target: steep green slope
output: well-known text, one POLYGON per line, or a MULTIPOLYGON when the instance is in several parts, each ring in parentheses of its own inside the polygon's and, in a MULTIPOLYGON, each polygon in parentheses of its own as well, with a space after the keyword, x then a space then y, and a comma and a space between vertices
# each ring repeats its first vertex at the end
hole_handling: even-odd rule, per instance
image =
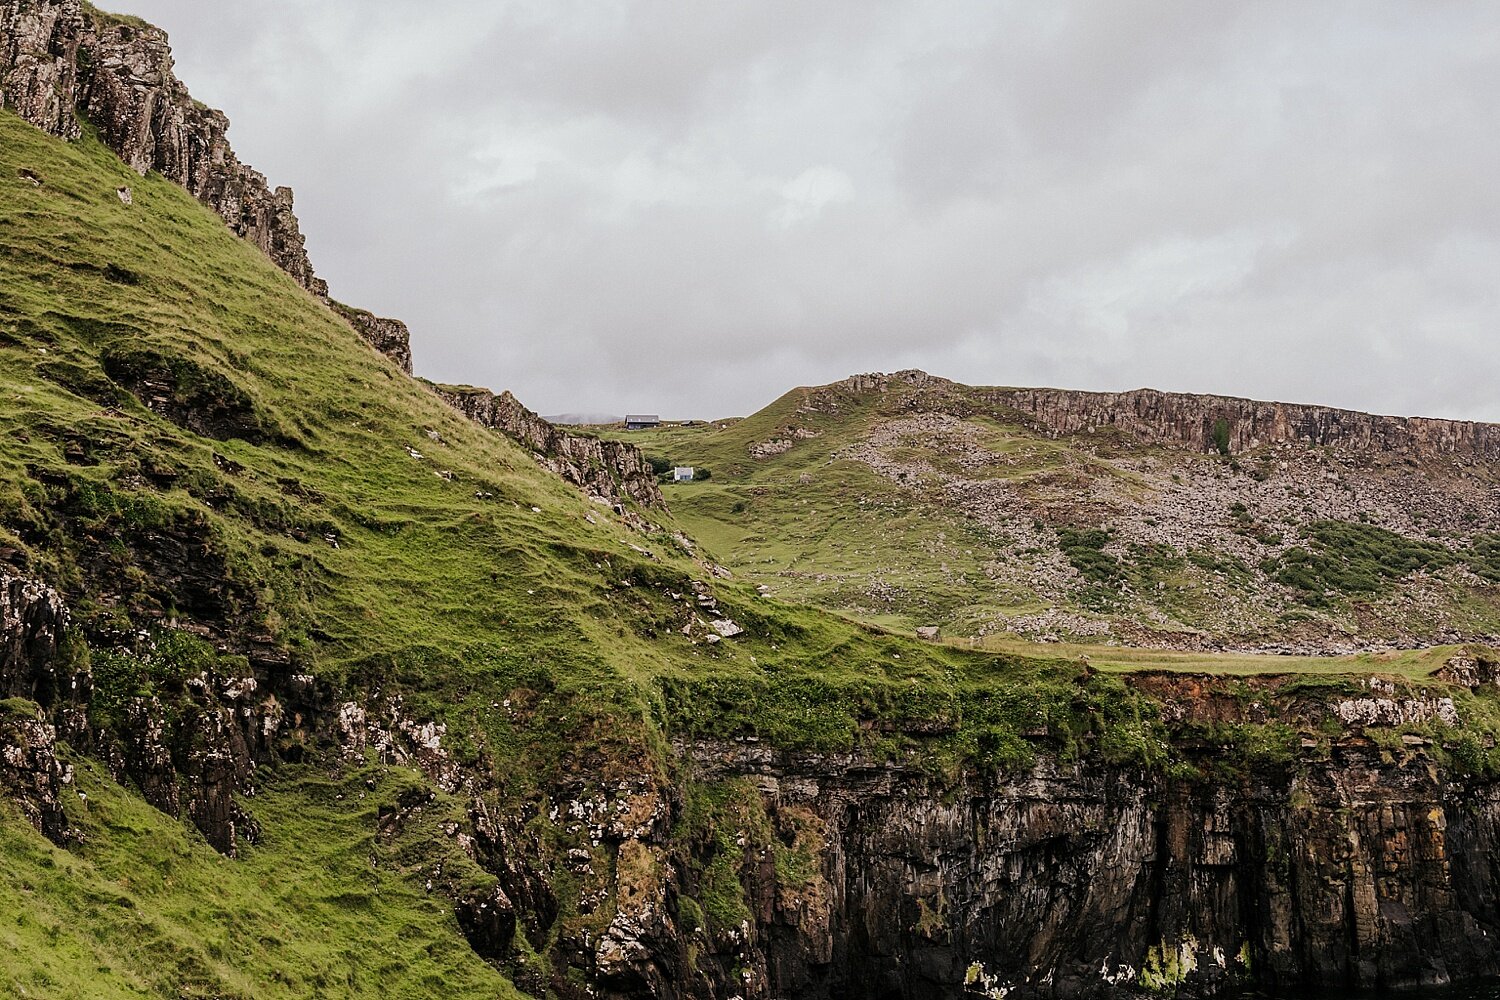
MULTIPOLYGON (((136 612, 170 614, 169 598, 187 596, 203 604, 174 610, 227 612, 263 623, 271 639, 307 649, 322 671, 401 670, 411 657, 439 656, 449 668, 468 661, 455 653, 496 623, 529 645, 546 600, 522 601, 528 586, 592 597, 597 615, 605 580, 584 553, 628 552, 620 525, 589 525, 583 500, 499 439, 471 426, 360 343, 348 328, 253 254, 181 191, 157 178, 137 179, 97 144, 62 147, 7 116, 4 122, 5 221, 3 305, 8 389, 3 420, 15 446, 4 453, 6 527, 69 591, 101 597, 81 576, 92 544, 135 527, 172 528, 202 540, 232 582, 223 594, 142 595, 109 558, 99 565, 136 612), (133 185, 134 205, 120 205, 114 185, 133 185), (35 190, 17 176, 24 168, 46 178, 35 190)), ((79 607, 85 615, 103 614, 104 601, 79 607)), ((590 616, 581 613, 572 638, 581 638, 590 616)))
MULTIPOLYGON (((1323 654, 1495 639, 1500 633, 1500 601, 1492 555, 1500 525, 1500 471, 1489 457, 1413 440, 1385 445, 1379 434, 1407 433, 1408 422, 1303 406, 1277 426, 1273 404, 1154 394, 1138 414, 1131 399, 1076 393, 967 387, 912 371, 795 390, 746 419, 604 434, 631 441, 665 462, 709 468, 709 480, 665 487, 675 514, 726 564, 776 593, 901 629, 940 625, 949 636, 1114 644, 1209 651, 1225 648, 1323 654), (1243 440, 1229 456, 1172 438, 1204 412, 1230 403, 1266 413, 1267 430, 1292 437, 1258 444, 1243 440), (1296 436, 1351 427, 1347 445, 1314 447, 1296 436), (1040 398, 1038 412, 1019 409, 1040 398)), ((1439 429, 1452 437, 1473 432, 1473 424, 1439 429)))
POLYGON ((835 645, 879 659, 882 643, 835 622, 772 609, 733 581, 715 585, 725 608, 759 625, 745 641, 710 649, 670 627, 683 610, 650 583, 677 585, 712 573, 665 533, 645 534, 546 473, 506 439, 474 426, 364 345, 350 329, 243 245, 180 190, 154 177, 137 178, 95 142, 63 145, 6 116, 0 117, 0 173, 7 193, 0 207, 0 341, 6 378, 0 418, 9 444, 0 457, 0 521, 13 562, 62 586, 87 630, 178 620, 250 632, 324 678, 361 684, 393 682, 446 698, 477 680, 538 670, 571 687, 635 682, 686 668, 743 670, 777 633, 778 658, 814 662, 835 645), (165 571, 177 551, 193 554, 188 574, 165 571), (133 205, 121 205, 114 188, 132 185, 133 205), (45 179, 34 188, 22 170, 45 179))
MULTIPOLYGON (((131 173, 90 135, 65 145, 0 112, 0 554, 0 571, 56 586, 75 616, 54 656, 0 648, 0 696, 0 721, 38 727, 33 696, 60 731, 81 792, 0 758, 0 788, 29 808, 60 798, 70 834, 46 842, 9 803, 0 807, 0 987, 25 996, 416 997, 651 995, 667 980, 701 996, 768 995, 768 952, 789 928, 808 939, 785 954, 832 955, 839 842, 887 859, 876 832, 835 824, 913 788, 912 817, 933 817, 970 792, 1054 771, 1234 787, 1256 769, 1328 765, 1346 744, 1424 770, 1431 759, 1466 774, 1496 772, 1493 657, 1362 660, 1315 677, 1211 686, 1212 717, 1167 716, 1176 681, 914 641, 789 601, 802 594, 883 621, 990 607, 999 572, 980 588, 964 575, 993 558, 975 529, 883 463, 844 457, 907 405, 854 388, 799 391, 768 412, 725 428, 665 430, 651 440, 714 474, 672 493, 681 517, 594 504, 502 437, 473 424, 368 346, 351 328, 175 185, 131 173), (827 594, 854 574, 895 589, 880 607, 843 606, 827 594), (743 571, 727 576, 681 526, 697 528, 743 571), (1339 710, 1376 713, 1348 733, 1339 710)), ((1109 458, 982 416, 972 432, 1065 494, 1048 473, 1109 458)), ((934 944, 946 904, 941 890, 910 921, 875 918, 934 944)), ((897 443, 898 458, 937 480, 952 457, 897 443)), ((878 961, 904 964, 907 951, 883 946, 878 961)), ((30 751, 52 754, 51 738, 34 733, 30 751)))
MULTIPOLYGON (((1421 427, 1419 437, 1463 449, 1466 465, 1388 447, 1379 461, 1304 449, 1256 451, 1258 416, 1230 399, 1211 412, 1152 397, 1148 405, 960 387, 912 371, 794 392, 757 417, 716 429, 670 429, 642 439, 715 475, 676 492, 681 520, 657 507, 636 452, 563 437, 511 398, 462 389, 445 402, 361 340, 408 358, 400 323, 327 308, 287 198, 233 156, 221 116, 189 100, 158 30, 57 0, 0 1, 6 99, 56 134, 76 136, 75 106, 128 163, 152 163, 189 191, 125 170, 89 130, 67 146, 0 114, 0 801, 0 993, 34 997, 555 997, 559 1000, 1093 994, 1107 985, 1167 994, 1246 986, 1431 984, 1500 970, 1492 857, 1500 827, 1500 658, 1478 644, 1295 660, 1053 642, 1046 661, 1005 633, 950 647, 888 634, 871 622, 988 633, 1027 625, 1078 638, 1194 639, 1344 628, 1362 640, 1483 623, 1494 607, 1500 430, 1421 427), (1161 415, 1176 444, 1118 433, 1116 415, 1150 431, 1161 415), (650 506, 586 500, 533 459, 593 492, 650 506)), ((1347 415, 1272 413, 1370 440, 1417 441, 1347 415)))
POLYGON ((116 785, 96 764, 80 759, 77 786, 87 797, 68 796, 69 819, 85 840, 74 852, 50 844, 0 802, 0 939, 0 994, 10 997, 105 1000, 147 996, 207 998, 386 997, 395 998, 519 996, 509 982, 474 953, 460 935, 446 900, 423 890, 425 870, 438 860, 451 868, 450 877, 491 880, 461 856, 442 852, 436 819, 393 836, 377 834, 377 815, 397 802, 403 789, 421 786, 416 776, 369 767, 335 779, 307 768, 291 769, 256 799, 256 811, 267 831, 264 842, 235 861, 219 856, 199 836, 116 785))
MULTIPOLYGON (((1072 752, 1153 723, 1119 686, 1078 678, 1077 665, 1037 663, 918 644, 759 596, 748 581, 725 579, 665 522, 596 506, 503 438, 469 422, 366 345, 352 330, 175 185, 131 172, 90 136, 66 145, 0 111, 0 467, 0 557, 10 570, 57 586, 74 612, 65 665, 93 678, 83 753, 105 757, 155 802, 176 803, 167 791, 213 763, 216 710, 203 679, 251 676, 284 699, 298 690, 323 717, 277 728, 245 807, 264 833, 234 861, 216 861, 196 833, 113 788, 81 757, 85 788, 98 808, 74 817, 88 841, 72 855, 45 846, 9 812, 2 822, 18 923, 7 940, 6 975, 36 996, 67 996, 97 975, 102 995, 162 995, 168 982, 188 982, 206 996, 405 993, 439 975, 449 997, 503 992, 469 953, 450 910, 464 886, 439 885, 447 904, 430 903, 411 865, 373 849, 374 868, 364 870, 373 817, 329 744, 341 699, 439 727, 444 752, 480 808, 520 825, 555 808, 558 787, 574 795, 674 769, 670 739, 759 737, 784 746, 900 753, 921 742, 932 762, 1029 760, 1039 724, 1072 752), (282 927, 252 943, 193 930, 234 913, 232 927, 282 927), (274 762, 301 759, 328 769, 326 779, 274 762), (719 617, 746 630, 721 641, 719 617)), ((581 850, 613 864, 577 825, 532 831, 527 865, 551 872, 558 898, 517 914, 529 930, 502 963, 533 986, 577 974, 574 942, 592 940, 613 919, 557 861, 581 850)), ((734 889, 717 889, 718 912, 734 911, 734 889)))

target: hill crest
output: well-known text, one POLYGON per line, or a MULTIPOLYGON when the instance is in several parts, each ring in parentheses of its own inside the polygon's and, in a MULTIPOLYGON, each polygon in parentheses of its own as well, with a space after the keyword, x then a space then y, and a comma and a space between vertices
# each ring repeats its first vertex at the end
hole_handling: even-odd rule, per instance
POLYGON ((956 390, 987 408, 1013 410, 1039 427, 1063 436, 1119 430, 1146 444, 1176 445, 1203 451, 1235 454, 1287 443, 1422 458, 1454 456, 1488 460, 1500 459, 1500 424, 1416 416, 1383 415, 1323 405, 1266 401, 1228 395, 1172 392, 1149 388, 1112 392, 1033 387, 970 387, 914 369, 890 373, 858 374, 824 387, 809 390, 815 404, 830 391, 859 393, 916 390, 935 403, 956 403, 956 390))

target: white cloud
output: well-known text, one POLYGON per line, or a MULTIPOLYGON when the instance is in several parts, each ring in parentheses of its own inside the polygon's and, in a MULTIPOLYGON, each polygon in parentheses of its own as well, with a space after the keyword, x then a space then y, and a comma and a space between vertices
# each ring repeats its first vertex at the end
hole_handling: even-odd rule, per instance
POLYGON ((882 367, 922 366, 956 379, 1120 389, 1141 385, 1314 400, 1385 411, 1500 418, 1492 331, 1500 301, 1500 131, 1500 7, 1478 0, 1207 4, 1196 1, 842 0, 607 1, 295 0, 132 0, 133 10, 171 31, 183 76, 198 96, 229 111, 237 150, 278 182, 293 184, 315 263, 341 297, 409 321, 420 373, 508 388, 542 411, 642 409, 696 415, 753 410, 792 386, 882 367))
POLYGON ((792 180, 780 186, 779 191, 782 202, 771 214, 771 221, 776 228, 784 230, 814 219, 830 204, 855 202, 856 194, 853 182, 847 174, 826 165, 807 169, 792 180))

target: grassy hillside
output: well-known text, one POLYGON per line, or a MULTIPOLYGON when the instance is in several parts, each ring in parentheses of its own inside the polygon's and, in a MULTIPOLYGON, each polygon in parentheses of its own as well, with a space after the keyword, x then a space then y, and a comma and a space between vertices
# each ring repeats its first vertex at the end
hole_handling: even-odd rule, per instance
POLYGON ((955 513, 840 453, 862 437, 882 416, 882 399, 871 394, 839 393, 837 408, 803 412, 810 389, 793 390, 749 418, 631 432, 610 430, 603 433, 633 442, 652 456, 710 471, 709 480, 663 486, 674 515, 724 563, 784 599, 819 604, 874 623, 906 629, 933 623, 950 626, 994 606, 1039 610, 1045 605, 1019 578, 990 585, 984 567, 995 546, 987 534, 955 513), (751 448, 778 439, 792 442, 788 451, 754 458, 751 448), (794 424, 806 437, 786 438, 781 429, 794 424))
MULTIPOLYGON (((1152 701, 1116 675, 1067 659, 914 641, 877 625, 978 622, 998 608, 1046 608, 1049 597, 1000 558, 1016 545, 929 492, 947 470, 974 459, 886 442, 918 475, 845 455, 892 416, 893 399, 840 390, 796 392, 756 417, 726 427, 665 430, 639 440, 714 475, 671 493, 677 515, 612 510, 590 502, 502 437, 473 425, 366 345, 348 326, 177 187, 132 173, 90 136, 65 145, 0 112, 0 492, 0 561, 62 590, 76 617, 64 650, 95 679, 87 746, 68 750, 87 798, 67 799, 82 844, 53 848, 6 806, 0 820, 0 987, 25 996, 368 996, 509 996, 508 980, 473 956, 453 917, 453 896, 491 878, 454 845, 470 806, 403 771, 342 759, 331 744, 285 745, 242 802, 263 833, 237 860, 219 858, 191 828, 146 806, 141 789, 114 785, 99 760, 119 763, 141 740, 139 706, 158 708, 168 750, 199 745, 193 686, 205 672, 320 685, 332 716, 344 699, 446 726, 442 741, 485 809, 509 823, 558 898, 530 908, 503 971, 534 984, 579 983, 633 873, 567 808, 606 802, 633 780, 681 789, 686 803, 650 849, 688 873, 681 905, 730 942, 747 910, 740 883, 759 861, 715 829, 745 803, 695 784, 672 742, 756 738, 784 748, 861 752, 951 777, 960 767, 1015 768, 1046 754, 1194 774, 1152 701), (410 822, 386 822, 410 794, 429 804, 410 822), (805 598, 868 621, 809 608, 805 598), (725 618, 745 632, 721 638, 725 618), (706 555, 735 567, 727 579, 706 555)), ((987 454, 1062 494, 1052 472, 1108 466, 1107 457, 983 416, 972 422, 987 454)), ((1286 724, 1267 743, 1257 723, 1223 737, 1223 762, 1300 752, 1286 724)), ((1424 685, 1437 660, 1388 664, 1404 685, 1424 685)), ((1491 719, 1488 696, 1457 692, 1468 718, 1491 719)), ((768 842, 765 856, 791 871, 810 862, 768 842)), ((1472 767, 1500 764, 1476 741, 1472 767)), ((1309 558, 1305 572, 1349 571, 1309 558)))
POLYGON ((0 419, 8 445, 0 455, 0 536, 12 562, 62 587, 88 632, 175 621, 223 629, 224 622, 288 650, 299 667, 344 683, 404 685, 439 706, 480 684, 489 693, 543 671, 548 683, 612 700, 661 676, 754 672, 752 659, 830 670, 845 664, 862 677, 949 669, 950 658, 764 601, 739 580, 713 583, 723 610, 752 627, 742 641, 711 646, 683 633, 691 580, 713 580, 709 568, 663 531, 642 533, 544 471, 509 441, 469 423, 365 345, 347 326, 238 240, 179 189, 156 178, 138 178, 91 139, 65 146, 5 114, 0 117, 0 348, 5 366, 0 419), (120 184, 134 188, 131 207, 114 195, 120 184), (909 649, 910 663, 897 665, 889 653, 909 649), (44 178, 36 188, 20 172, 44 178))
POLYGON ((108 1000, 152 996, 238 1000, 312 997, 395 998, 520 996, 507 980, 467 947, 445 898, 425 891, 423 879, 436 861, 446 865, 452 878, 494 882, 458 852, 448 850, 438 828, 439 810, 458 811, 448 802, 396 836, 378 835, 376 817, 421 781, 413 774, 371 767, 332 778, 311 768, 288 768, 255 801, 256 812, 267 832, 263 843, 233 862, 217 854, 197 835, 115 784, 95 763, 80 758, 77 786, 87 799, 68 793, 69 821, 86 839, 75 852, 58 849, 32 830, 6 803, 0 803, 0 906, 8 918, 0 923, 0 993, 8 997, 108 1000))
POLYGON ((1007 637, 1013 650, 1022 642, 1108 644, 1210 651, 1221 648, 1322 654, 1494 639, 1500 632, 1500 594, 1493 560, 1500 517, 1497 469, 1441 458, 1416 468, 1413 458, 1284 445, 1229 457, 1138 441, 1115 431, 1064 436, 992 400, 991 391, 920 376, 795 390, 748 418, 637 432, 605 430, 668 462, 709 468, 709 480, 664 487, 675 515, 725 563, 771 592, 901 630, 940 625, 949 637, 1007 637))
MULTIPOLYGON (((104 746, 133 740, 131 705, 165 705, 168 747, 193 744, 190 683, 204 669, 310 675, 348 699, 401 698, 407 717, 447 724, 446 748, 501 809, 545 815, 552 786, 588 787, 670 766, 669 737, 756 735, 789 746, 903 752, 902 725, 871 727, 872 718, 913 722, 936 760, 1025 760, 1036 751, 1024 735, 1050 723, 1063 743, 1083 749, 1111 727, 1149 725, 1117 686, 1077 685, 1077 664, 1034 662, 913 642, 756 594, 752 581, 723 578, 672 531, 592 504, 501 437, 469 423, 394 366, 176 186, 134 174, 91 137, 66 145, 0 111, 0 441, 0 559, 61 589, 76 615, 68 653, 91 665, 96 687, 90 716, 104 746), (720 642, 708 619, 730 617, 746 632, 720 642)), ((48 847, 8 811, 0 822, 12 925, 0 933, 5 983, 32 996, 121 995, 163 995, 176 982, 204 996, 415 995, 436 975, 448 996, 505 994, 407 864, 373 843, 372 807, 341 764, 263 776, 267 793, 244 803, 265 832, 241 861, 220 861, 184 826, 157 814, 79 758, 91 806, 75 818, 89 839, 73 854, 48 847)), ((534 947, 599 932, 614 910, 577 902, 581 886, 559 874, 558 925, 534 947)), ((586 834, 555 829, 543 837, 543 851, 591 850, 586 834)))

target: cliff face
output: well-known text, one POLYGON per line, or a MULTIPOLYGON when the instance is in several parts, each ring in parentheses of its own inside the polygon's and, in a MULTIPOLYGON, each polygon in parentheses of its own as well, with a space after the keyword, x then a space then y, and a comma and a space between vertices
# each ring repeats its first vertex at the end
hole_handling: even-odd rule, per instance
MULTIPOLYGON (((678 740, 664 766, 568 768, 521 807, 497 797, 496 772, 457 765, 442 726, 410 719, 396 698, 349 699, 302 676, 264 665, 243 676, 195 675, 173 705, 142 697, 127 703, 126 742, 67 722, 90 698, 91 678, 72 669, 57 639, 68 616, 51 590, 8 575, 0 584, 0 672, 7 692, 29 693, 43 708, 0 701, 0 789, 38 829, 62 845, 73 839, 60 801, 73 777, 55 751, 60 728, 163 811, 190 819, 220 851, 232 855, 259 831, 237 800, 253 792, 257 767, 322 747, 336 759, 376 759, 419 769, 434 786, 469 803, 464 823, 449 834, 499 885, 452 901, 459 923, 478 952, 506 963, 519 933, 551 944, 553 973, 529 986, 582 997, 579 974, 592 996, 766 1000, 775 996, 1064 997, 1210 991, 1231 987, 1398 987, 1500 975, 1500 872, 1487 860, 1500 853, 1500 784, 1446 772, 1416 739, 1395 755, 1366 738, 1364 727, 1452 709, 1441 696, 1402 701, 1384 681, 1371 681, 1367 694, 1292 702, 1259 679, 1252 704, 1210 678, 1150 677, 1138 680, 1177 722, 1238 720, 1279 698, 1288 718, 1315 726, 1346 718, 1330 751, 1213 777, 1175 778, 1097 759, 1066 763, 1044 749, 1030 767, 945 774, 884 756, 781 751, 754 741, 678 740), (719 803, 706 824, 702 802, 719 803)), ((1462 662, 1459 679, 1492 686, 1493 666, 1462 662)))
POLYGON ((378 317, 367 311, 354 308, 330 300, 330 306, 352 326, 375 349, 390 358, 409 376, 413 371, 412 356, 410 346, 410 334, 406 324, 398 320, 378 317))
POLYGON ((1157 444, 1211 452, 1219 449, 1218 435, 1227 449, 1235 453, 1271 445, 1292 444, 1416 458, 1457 458, 1479 461, 1500 459, 1500 425, 1419 417, 1382 416, 1330 407, 1272 402, 1214 395, 1171 393, 1148 389, 1109 393, 1041 388, 970 388, 914 369, 889 374, 871 373, 853 376, 811 395, 811 406, 828 405, 831 390, 855 393, 906 392, 908 408, 936 410, 962 415, 1011 410, 1044 431, 1063 436, 1106 430, 1120 431, 1148 445, 1157 444))
MULTIPOLYGON (((815 829, 819 869, 791 885, 753 844, 742 859, 751 922, 742 936, 720 934, 712 944, 720 981, 703 996, 732 992, 734 968, 750 995, 951 997, 962 993, 1066 997, 1139 990, 1207 990, 1233 983, 1264 986, 1381 987, 1439 983, 1500 973, 1496 874, 1487 860, 1500 845, 1500 789, 1446 781, 1420 760, 1390 764, 1374 748, 1351 746, 1324 763, 1253 775, 1235 783, 1186 783, 1121 770, 1046 761, 1017 775, 971 775, 954 786, 902 768, 850 760, 785 758, 740 747, 697 746, 691 755, 708 772, 753 777, 775 830, 815 829)), ((673 982, 681 941, 653 941, 659 965, 635 970, 641 981, 673 982)), ((702 889, 688 878, 682 894, 702 889)))
POLYGON ((308 259, 289 187, 270 188, 263 175, 238 161, 227 140, 228 118, 194 101, 173 72, 173 63, 165 32, 140 22, 111 19, 74 0, 5 0, 0 3, 0 100, 34 125, 63 138, 77 138, 85 117, 120 158, 142 174, 152 169, 179 184, 219 214, 233 231, 260 248, 270 259, 315 295, 326 295, 326 284, 317 278, 308 259))
MULTIPOLYGON (((166 33, 142 22, 103 15, 77 0, 0 0, 0 103, 44 131, 71 140, 80 136, 85 118, 108 147, 141 175, 153 170, 182 186, 221 217, 232 231, 254 245, 313 295, 327 299, 328 285, 314 274, 288 186, 272 188, 263 174, 240 162, 227 140, 228 117, 193 100, 185 85, 175 76, 166 33)), ((329 302, 368 342, 410 374, 412 365, 408 331, 403 323, 329 302)))
POLYGON ((665 504, 654 473, 642 452, 633 445, 567 433, 526 408, 508 391, 498 395, 474 388, 437 386, 435 390, 441 398, 479 424, 506 434, 531 450, 540 464, 590 494, 616 501, 628 499, 646 507, 657 507, 665 504))
POLYGON ((1041 427, 1066 436, 1098 429, 1117 429, 1146 443, 1182 446, 1204 451, 1216 450, 1216 424, 1230 453, 1285 443, 1423 458, 1458 458, 1489 461, 1500 457, 1500 425, 1417 417, 1382 416, 1326 407, 1257 401, 1230 397, 1165 393, 1147 389, 1121 393, 1093 393, 1045 389, 997 389, 983 392, 996 406, 1014 410, 1033 418, 1041 427))

